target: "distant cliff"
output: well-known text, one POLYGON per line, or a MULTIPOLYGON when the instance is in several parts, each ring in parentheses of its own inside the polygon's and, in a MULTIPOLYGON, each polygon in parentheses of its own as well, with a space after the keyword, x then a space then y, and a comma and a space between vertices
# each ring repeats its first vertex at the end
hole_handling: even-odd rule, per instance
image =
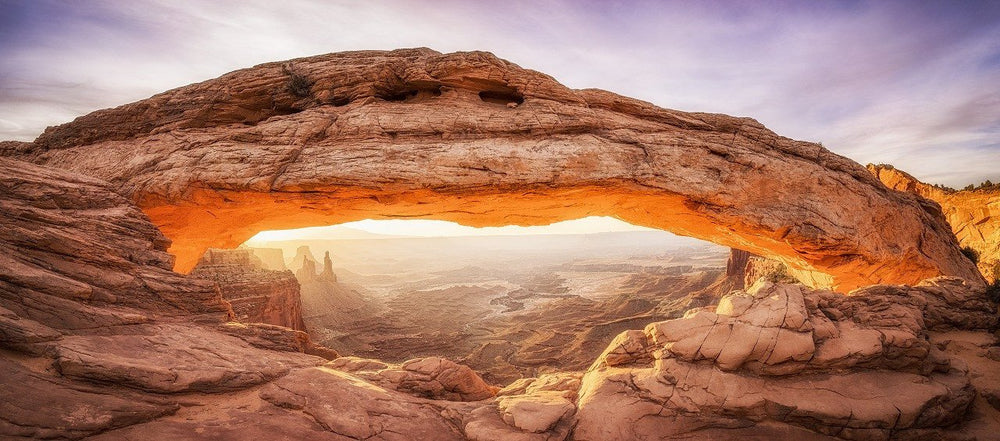
POLYGON ((926 184, 906 173, 887 165, 879 165, 868 165, 868 169, 889 188, 916 194, 932 200, 938 203, 962 246, 974 250, 978 258, 977 266, 988 280, 994 281, 1000 278, 1000 190, 966 190, 958 191, 926 184))
POLYGON ((255 249, 234 249, 228 250, 210 249, 201 259, 190 275, 218 282, 223 298, 231 303, 237 320, 246 323, 263 323, 284 326, 297 330, 305 330, 302 318, 299 283, 290 271, 278 271, 266 269, 261 259, 255 256, 255 249))

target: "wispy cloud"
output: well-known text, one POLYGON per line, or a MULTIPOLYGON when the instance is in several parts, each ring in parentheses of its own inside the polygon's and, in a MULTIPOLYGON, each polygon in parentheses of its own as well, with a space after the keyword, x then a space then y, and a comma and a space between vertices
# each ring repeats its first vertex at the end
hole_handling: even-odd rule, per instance
POLYGON ((486 49, 521 65, 550 74, 571 87, 599 87, 676 109, 717 112, 754 117, 778 133, 798 139, 821 141, 827 148, 862 162, 889 162, 926 180, 957 186, 997 176, 1000 151, 1000 5, 995 2, 846 2, 634 1, 511 1, 507 2, 417 1, 137 1, 76 2, 48 0, 25 2, 0 0, 0 139, 33 139, 45 126, 60 123, 87 112, 140 99, 157 92, 263 62, 344 50, 426 46, 442 51, 486 49))

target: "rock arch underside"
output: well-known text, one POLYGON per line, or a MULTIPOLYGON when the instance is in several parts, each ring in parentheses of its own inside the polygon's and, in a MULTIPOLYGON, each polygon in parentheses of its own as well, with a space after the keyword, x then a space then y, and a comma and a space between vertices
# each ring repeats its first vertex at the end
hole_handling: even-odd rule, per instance
MULTIPOLYGON (((1000 422, 1000 344, 993 335, 999 315, 973 262, 963 257, 939 206, 917 195, 890 190, 862 166, 813 144, 779 137, 752 119, 668 110, 601 90, 569 90, 543 74, 525 70, 485 52, 442 54, 426 49, 340 53, 261 65, 51 127, 33 143, 0 142, 0 439, 85 439, 95 441, 151 439, 216 440, 250 439, 608 441, 790 439, 806 441, 952 439, 992 439, 1000 422), (781 277, 711 296, 711 302, 677 317, 618 333, 585 371, 548 373, 494 386, 468 367, 434 355, 395 364, 336 353, 290 327, 237 321, 237 304, 225 300, 219 288, 246 280, 184 273, 208 247, 232 247, 261 230, 323 225, 365 218, 437 218, 473 225, 541 224, 592 215, 606 215, 739 248, 730 263, 736 278, 750 268, 747 251, 780 259, 814 288, 781 277)), ((250 251, 208 253, 203 263, 222 266, 229 259, 250 260, 250 251)), ((286 270, 267 282, 299 292, 294 276, 286 270)))
POLYGON ((23 154, 34 162, 57 166, 104 179, 135 201, 171 241, 177 271, 188 272, 208 247, 234 247, 259 231, 333 224, 367 218, 436 218, 474 226, 535 225, 593 215, 602 215, 707 240, 783 261, 806 283, 845 291, 876 283, 916 283, 928 277, 951 274, 979 284, 982 277, 962 255, 938 207, 922 199, 888 190, 863 167, 820 146, 778 136, 753 119, 669 110, 599 89, 571 90, 541 73, 522 68, 484 52, 441 54, 425 48, 387 52, 348 52, 259 65, 113 109, 99 111, 47 130, 23 154))

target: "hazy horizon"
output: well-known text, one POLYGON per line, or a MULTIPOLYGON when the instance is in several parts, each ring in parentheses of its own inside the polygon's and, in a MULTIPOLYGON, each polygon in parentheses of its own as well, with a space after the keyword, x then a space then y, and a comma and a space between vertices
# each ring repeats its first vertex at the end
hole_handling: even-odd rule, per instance
MULTIPOLYGON (((583 218, 559 222, 541 226, 521 226, 511 225, 499 227, 471 227, 448 221, 436 220, 402 219, 370 219, 334 225, 285 230, 274 230, 262 231, 246 241, 246 243, 258 243, 294 240, 345 240, 386 238, 417 238, 542 235, 579 234, 589 234, 613 232, 650 231, 662 231, 653 228, 638 226, 610 217, 591 216, 583 218)), ((677 236, 669 232, 663 231, 663 233, 677 236)))

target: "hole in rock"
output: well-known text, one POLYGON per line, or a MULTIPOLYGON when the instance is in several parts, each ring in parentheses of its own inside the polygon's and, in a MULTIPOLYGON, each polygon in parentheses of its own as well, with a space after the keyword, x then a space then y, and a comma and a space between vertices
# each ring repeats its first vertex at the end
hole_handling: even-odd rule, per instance
POLYGON ((513 89, 506 88, 501 90, 487 90, 479 92, 479 96, 482 101, 497 104, 501 104, 506 105, 510 103, 515 103, 519 105, 524 102, 524 97, 518 93, 513 89))
POLYGON ((409 84, 401 87, 395 88, 377 93, 376 96, 387 101, 400 102, 407 102, 436 97, 442 94, 441 86, 436 84, 409 84))
MULTIPOLYGON (((442 356, 470 366, 494 384, 505 385, 518 378, 551 371, 584 370, 622 330, 641 329, 650 322, 679 317, 690 308, 712 304, 733 286, 726 284, 728 248, 650 228, 638 227, 609 217, 590 217, 543 226, 474 228, 437 220, 366 220, 326 227, 260 232, 235 250, 209 250, 193 274, 225 261, 225 253, 249 253, 257 266, 294 275, 300 286, 301 322, 314 340, 344 354, 398 363, 415 357, 442 356)), ((257 314, 268 308, 230 299, 238 315, 257 314)), ((272 305, 285 303, 272 300, 264 302, 272 305)))

